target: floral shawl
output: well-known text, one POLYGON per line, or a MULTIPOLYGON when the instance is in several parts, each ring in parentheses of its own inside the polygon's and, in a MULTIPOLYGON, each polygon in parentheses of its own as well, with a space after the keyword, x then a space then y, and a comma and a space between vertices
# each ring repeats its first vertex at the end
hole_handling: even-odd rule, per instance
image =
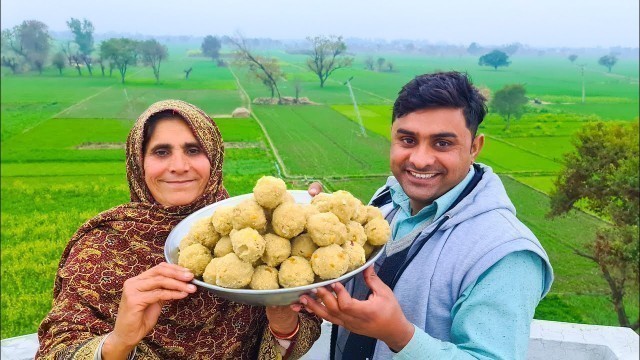
MULTIPOLYGON (((222 184, 223 142, 215 122, 198 108, 183 101, 168 100, 155 103, 138 118, 127 139, 126 160, 131 202, 105 211, 85 223, 70 240, 62 255, 54 285, 52 309, 40 325, 38 332, 40 344, 36 359, 92 359, 100 341, 114 326, 124 281, 145 271, 163 261, 164 243, 171 229, 189 214, 207 205, 229 197, 222 184), (142 149, 145 123, 153 115, 164 110, 172 110, 186 120, 210 160, 211 166, 210 178, 204 193, 189 205, 166 207, 155 202, 144 182, 142 149)), ((165 303, 156 327, 138 344, 136 359, 273 359, 281 357, 274 339, 269 333, 264 308, 235 303, 217 297, 202 288, 184 299, 165 303)), ((303 355, 318 337, 320 329, 318 318, 302 314, 298 337, 289 352, 293 358, 303 355)))

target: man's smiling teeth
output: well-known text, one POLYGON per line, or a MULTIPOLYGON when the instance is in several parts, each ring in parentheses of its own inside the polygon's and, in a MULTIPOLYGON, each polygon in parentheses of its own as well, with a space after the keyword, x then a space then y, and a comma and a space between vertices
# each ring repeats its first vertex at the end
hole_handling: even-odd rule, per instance
POLYGON ((431 173, 431 174, 416 173, 416 172, 409 171, 410 174, 415 177, 422 179, 427 179, 432 177, 436 175, 436 174, 431 173))

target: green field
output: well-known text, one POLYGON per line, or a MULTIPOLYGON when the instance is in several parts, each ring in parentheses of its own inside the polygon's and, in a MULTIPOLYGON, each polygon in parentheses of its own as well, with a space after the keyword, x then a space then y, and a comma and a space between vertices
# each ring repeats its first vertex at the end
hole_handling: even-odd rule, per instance
MULTIPOLYGON (((130 69, 124 86, 117 75, 103 77, 96 68, 93 77, 78 75, 75 69, 66 68, 62 77, 50 68, 41 75, 31 74, 12 75, 3 68, 1 86, 2 145, 1 180, 1 339, 34 332, 51 305, 51 290, 60 254, 69 238, 84 221, 104 210, 128 200, 123 146, 133 121, 152 102, 169 97, 190 101, 214 116, 225 142, 224 186, 234 195, 250 192, 256 180, 263 175, 283 176, 295 188, 304 189, 311 180, 321 180, 328 190, 347 189, 366 202, 389 174, 388 153, 392 102, 401 86, 415 75, 436 70, 467 70, 477 84, 494 92, 506 84, 525 83, 530 98, 539 98, 543 104, 530 104, 524 117, 513 122, 508 132, 502 119, 491 113, 478 130, 488 138, 479 160, 490 165, 500 174, 522 220, 539 237, 549 254, 557 277, 550 295, 541 303, 536 318, 617 326, 617 319, 608 298, 608 288, 596 265, 570 251, 589 242, 603 221, 582 212, 572 212, 568 216, 552 220, 545 217, 555 176, 562 167, 563 154, 572 149, 572 135, 587 121, 633 121, 638 119, 638 60, 621 59, 610 75, 591 58, 586 77, 587 101, 582 105, 580 72, 564 58, 548 56, 534 57, 513 57, 511 66, 496 71, 479 67, 475 56, 435 57, 383 54, 396 65, 394 72, 364 71, 363 60, 368 54, 357 54, 352 68, 338 70, 321 89, 315 76, 304 68, 305 57, 276 51, 268 54, 280 58, 288 78, 279 85, 283 96, 294 96, 294 82, 300 82, 303 95, 317 104, 308 106, 281 106, 251 105, 254 117, 247 119, 226 118, 237 106, 250 106, 241 94, 246 91, 250 98, 269 96, 267 89, 241 68, 216 67, 209 59, 186 57, 186 51, 200 45, 172 45, 170 59, 161 66, 161 82, 156 85, 151 69, 139 66, 130 69), (350 77, 365 131, 363 136, 345 80, 350 77), (194 68, 189 80, 184 79, 183 69, 194 68)), ((634 317, 638 315, 638 298, 630 296, 628 312, 634 317)))

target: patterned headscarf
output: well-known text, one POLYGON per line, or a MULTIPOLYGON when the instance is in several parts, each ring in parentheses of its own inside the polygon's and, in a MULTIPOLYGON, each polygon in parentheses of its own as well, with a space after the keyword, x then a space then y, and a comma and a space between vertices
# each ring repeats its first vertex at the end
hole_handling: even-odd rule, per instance
POLYGON ((224 154, 223 142, 218 128, 213 120, 201 110, 195 106, 186 102, 178 100, 165 100, 154 103, 144 112, 139 117, 133 127, 127 139, 126 154, 127 177, 129 184, 131 201, 157 205, 150 192, 145 182, 143 165, 144 157, 143 147, 144 143, 145 127, 149 119, 155 114, 166 111, 171 111, 186 121, 196 138, 200 143, 211 164, 211 171, 208 183, 203 194, 202 194, 190 204, 182 206, 162 207, 161 211, 171 214, 189 214, 204 206, 228 197, 227 193, 222 184, 222 169, 224 154))
MULTIPOLYGON (((132 201, 101 213, 84 224, 70 240, 61 257, 54 285, 52 309, 41 323, 38 333, 40 345, 36 359, 91 359, 104 335, 113 330, 124 282, 164 261, 164 243, 171 230, 189 214, 207 205, 228 197, 222 183, 223 143, 214 121, 193 105, 178 100, 168 100, 155 103, 141 115, 131 131, 127 143, 127 173, 132 201), (210 160, 211 172, 205 191, 190 204, 179 206, 163 206, 154 200, 144 180, 143 147, 145 125, 153 115, 168 110, 175 112, 187 122, 210 160)), ((167 302, 155 327, 138 345, 137 359, 152 360, 163 359, 276 359, 280 354, 268 329, 264 308, 235 303, 217 297, 202 288, 184 299, 167 302)), ((305 314, 300 317, 300 329, 295 344, 290 349, 292 358, 299 357, 310 348, 320 331, 320 318, 305 314)))

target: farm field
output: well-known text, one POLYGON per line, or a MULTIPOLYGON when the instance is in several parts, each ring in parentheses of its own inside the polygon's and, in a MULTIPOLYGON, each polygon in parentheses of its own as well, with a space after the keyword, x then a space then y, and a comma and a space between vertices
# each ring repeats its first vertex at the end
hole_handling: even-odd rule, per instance
MULTIPOLYGON (((52 284, 60 255, 69 238, 84 221, 113 206, 128 201, 123 148, 129 130, 138 115, 152 102, 167 98, 179 98, 198 105, 215 118, 225 141, 224 184, 232 196, 250 192, 260 175, 280 175, 295 188, 304 189, 311 180, 320 180, 328 190, 347 189, 366 202, 389 174, 388 154, 391 107, 399 88, 415 75, 438 69, 468 71, 476 83, 493 91, 509 83, 525 83, 529 96, 550 104, 531 105, 528 112, 505 132, 503 119, 491 113, 479 129, 488 136, 480 161, 492 166, 501 176, 520 217, 542 241, 555 267, 556 281, 549 296, 541 302, 535 317, 542 319, 610 325, 617 325, 617 319, 607 298, 608 288, 596 265, 572 253, 570 247, 586 244, 602 221, 582 212, 572 212, 566 217, 550 220, 545 217, 555 176, 562 167, 562 155, 572 149, 572 136, 586 121, 638 121, 638 61, 617 64, 611 75, 593 63, 586 75, 587 103, 580 104, 580 73, 564 57, 514 58, 512 66, 496 71, 478 67, 476 57, 425 57, 385 54, 395 65, 394 73, 365 71, 362 60, 369 54, 358 54, 352 68, 338 70, 321 89, 315 76, 304 68, 305 56, 277 52, 268 53, 282 59, 287 77, 280 89, 284 96, 294 96, 294 82, 300 81, 303 96, 318 104, 306 106, 273 106, 249 104, 243 93, 252 98, 269 96, 268 90, 239 67, 217 67, 208 59, 187 57, 185 53, 198 45, 172 45, 169 59, 162 67, 160 84, 156 84, 150 68, 132 66, 124 86, 116 75, 102 77, 96 68, 93 77, 77 75, 75 69, 66 69, 62 77, 50 69, 41 74, 10 75, 3 68, 1 86, 2 146, 1 151, 1 258, 2 262, 1 339, 34 332, 50 306, 52 284), (348 90, 343 83, 350 77, 366 133, 363 137, 348 90), (238 106, 250 106, 255 117, 244 119, 226 118, 238 106), (183 69, 194 68, 189 80, 184 79, 183 69)), ((629 300, 632 317, 638 314, 638 298, 629 300)))

